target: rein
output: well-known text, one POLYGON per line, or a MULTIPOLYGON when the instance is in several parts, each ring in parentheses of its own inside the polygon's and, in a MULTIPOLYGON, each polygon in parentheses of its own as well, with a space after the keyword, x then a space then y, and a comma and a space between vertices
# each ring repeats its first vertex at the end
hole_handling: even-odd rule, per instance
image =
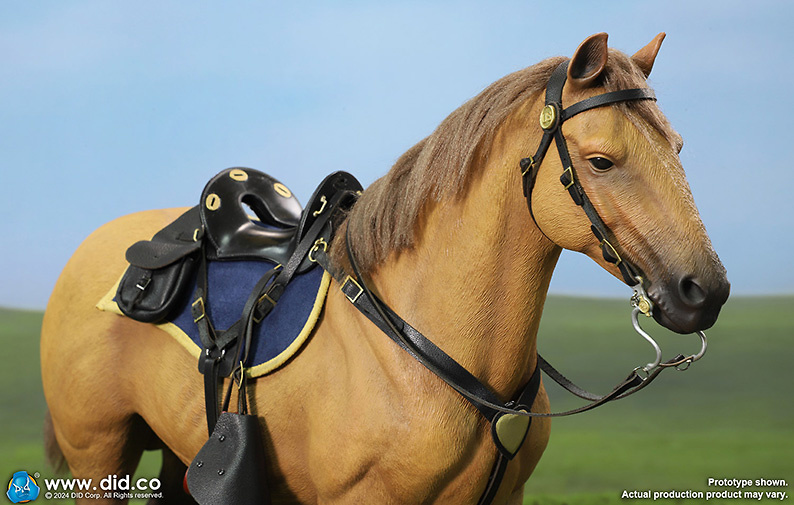
POLYGON ((553 139, 564 169, 560 180, 576 204, 582 208, 591 223, 591 230, 601 245, 603 257, 619 269, 626 284, 634 289, 632 319, 634 329, 652 344, 657 354, 654 362, 636 368, 606 395, 596 395, 577 386, 537 354, 537 363, 529 381, 511 401, 502 402, 494 392, 421 333, 404 320, 375 295, 361 273, 351 245, 349 224, 346 228, 345 243, 353 275, 347 275, 332 268, 325 248, 312 250, 314 260, 334 276, 347 299, 374 324, 424 366, 445 382, 476 408, 490 424, 492 437, 498 451, 486 488, 478 503, 482 505, 491 503, 497 492, 508 462, 518 453, 527 435, 533 417, 560 417, 588 411, 612 401, 624 398, 646 387, 666 368, 673 367, 683 370, 702 357, 706 349, 706 336, 698 331, 702 344, 701 352, 687 357, 681 354, 662 364, 660 346, 639 326, 638 315, 652 316, 653 305, 645 291, 641 269, 620 255, 618 242, 596 210, 579 181, 572 163, 561 127, 566 120, 588 110, 620 102, 657 99, 650 88, 630 89, 605 93, 581 101, 566 108, 562 108, 562 91, 566 80, 569 60, 556 67, 548 82, 544 107, 540 119, 543 135, 535 154, 520 161, 524 192, 531 217, 536 223, 531 204, 531 196, 538 171, 553 139), (530 412, 539 388, 541 370, 568 391, 590 403, 569 411, 554 413, 530 412))

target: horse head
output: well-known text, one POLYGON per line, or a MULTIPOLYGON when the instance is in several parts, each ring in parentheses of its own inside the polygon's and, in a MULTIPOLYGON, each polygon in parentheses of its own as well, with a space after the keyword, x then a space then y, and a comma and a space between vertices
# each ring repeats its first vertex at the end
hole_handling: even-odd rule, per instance
MULTIPOLYGON (((616 243, 614 252, 633 266, 654 305, 653 316, 660 324, 679 334, 711 328, 728 296, 730 287, 725 270, 713 248, 694 202, 679 156, 683 143, 653 100, 630 100, 589 109, 568 119, 560 125, 577 181, 616 243)), ((560 184, 560 176, 567 168, 552 147, 537 170, 531 192, 530 209, 539 229, 558 246, 586 254, 608 271, 622 279, 627 276, 609 259, 603 243, 593 237, 592 221, 568 194, 567 188, 560 184)), ((606 93, 632 88, 647 88, 646 81, 664 37, 663 33, 631 57, 607 47, 607 34, 592 35, 580 45, 568 64, 562 94, 562 107, 569 106, 606 93)), ((545 105, 541 99, 528 108, 526 116, 532 119, 534 129, 545 105)))

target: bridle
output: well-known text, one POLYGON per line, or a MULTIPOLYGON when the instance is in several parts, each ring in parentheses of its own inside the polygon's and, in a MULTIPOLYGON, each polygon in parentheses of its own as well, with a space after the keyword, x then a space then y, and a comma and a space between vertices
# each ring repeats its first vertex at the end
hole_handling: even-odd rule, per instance
POLYGON ((626 284, 633 286, 640 282, 641 276, 639 268, 623 257, 618 251, 619 246, 614 236, 596 210, 577 177, 562 130, 562 123, 580 113, 596 108, 615 103, 640 100, 656 100, 654 92, 649 88, 628 89, 601 94, 576 103, 566 108, 562 108, 562 91, 567 78, 568 61, 564 61, 553 72, 548 82, 545 99, 545 105, 541 112, 540 123, 543 133, 540 143, 534 155, 520 160, 523 179, 523 188, 530 213, 538 228, 542 230, 535 219, 531 201, 532 192, 538 172, 553 139, 556 144, 561 163, 564 168, 560 181, 567 190, 575 203, 582 208, 591 223, 591 230, 601 244, 603 257, 606 261, 615 265, 620 271, 626 284))
POLYGON ((661 347, 639 326, 638 315, 652 316, 653 304, 645 291, 645 279, 639 268, 619 252, 620 247, 615 237, 598 213, 580 182, 570 156, 562 128, 564 122, 578 114, 592 109, 616 103, 641 100, 657 100, 651 88, 635 88, 609 92, 591 97, 564 108, 562 104, 562 93, 570 60, 566 60, 556 67, 548 81, 545 98, 545 104, 540 116, 540 125, 544 133, 535 154, 520 161, 524 193, 531 216, 539 230, 543 232, 534 215, 531 196, 538 172, 553 139, 556 144, 560 162, 564 168, 560 181, 577 206, 581 207, 591 224, 591 230, 600 244, 604 260, 614 265, 619 269, 625 283, 634 289, 632 299, 632 324, 635 330, 653 346, 656 353, 655 361, 638 368, 647 374, 656 369, 673 366, 681 369, 704 356, 707 345, 706 335, 701 331, 696 332, 701 340, 701 349, 698 353, 662 363, 661 347))
POLYGON ((537 174, 553 138, 564 170, 560 180, 576 204, 581 207, 591 222, 591 230, 600 242, 604 259, 619 268, 625 282, 634 289, 632 319, 635 330, 652 344, 657 353, 655 361, 636 368, 607 395, 595 395, 577 386, 538 355, 537 365, 528 382, 512 401, 504 402, 488 387, 398 315, 373 293, 361 272, 351 246, 350 227, 347 223, 345 241, 352 274, 347 275, 332 266, 324 248, 313 250, 315 260, 336 278, 342 292, 357 309, 397 344, 466 399, 489 421, 494 442, 499 452, 485 490, 478 503, 482 505, 491 502, 497 491, 508 461, 516 455, 528 432, 531 418, 565 416, 587 411, 609 402, 626 397, 646 387, 666 368, 673 367, 684 369, 704 355, 706 347, 705 333, 698 332, 702 342, 701 352, 688 356, 679 355, 663 364, 660 346, 639 326, 638 314, 652 315, 653 305, 645 291, 640 269, 619 252, 619 244, 591 202, 576 175, 561 128, 565 121, 582 112, 614 103, 639 100, 656 100, 653 91, 648 88, 629 89, 604 93, 563 108, 562 103, 562 90, 566 80, 569 61, 565 61, 554 70, 548 82, 544 107, 540 119, 543 135, 535 154, 520 161, 524 194, 533 220, 531 196, 537 174), (571 393, 590 402, 582 407, 560 413, 538 413, 530 411, 540 386, 540 370, 571 393), (516 445, 514 433, 504 426, 516 426, 516 419, 525 419, 524 430, 516 445))

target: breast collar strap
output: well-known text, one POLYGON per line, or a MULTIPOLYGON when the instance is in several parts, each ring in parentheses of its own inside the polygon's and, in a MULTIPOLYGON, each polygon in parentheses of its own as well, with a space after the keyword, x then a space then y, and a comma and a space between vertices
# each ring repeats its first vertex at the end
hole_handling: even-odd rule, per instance
MULTIPOLYGON (((318 250, 315 255, 316 261, 336 279, 344 296, 366 317, 397 344, 469 402, 490 423, 492 437, 497 449, 497 456, 483 493, 478 501, 479 505, 491 504, 498 490, 508 462, 518 453, 529 431, 531 418, 565 416, 587 411, 612 401, 626 397, 642 389, 655 379, 663 368, 659 368, 643 376, 635 369, 609 393, 602 396, 589 393, 575 385, 538 355, 537 364, 529 380, 514 397, 512 401, 503 402, 498 395, 397 314, 382 300, 373 293, 361 272, 351 246, 349 222, 345 227, 347 255, 352 271, 350 276, 331 266, 326 250, 318 250), (540 369, 570 392, 590 402, 582 407, 560 413, 543 413, 530 411, 540 387, 540 369)), ((582 207, 592 224, 591 229, 601 243, 605 259, 618 266, 629 286, 637 284, 638 269, 621 258, 613 243, 614 238, 596 211, 577 179, 560 126, 563 122, 577 114, 596 107, 623 101, 655 98, 651 89, 632 89, 602 94, 579 102, 563 110, 561 104, 562 89, 566 79, 568 62, 564 62, 555 70, 548 84, 544 114, 541 118, 544 133, 535 156, 521 160, 524 190, 531 214, 531 194, 537 172, 552 140, 556 141, 560 158, 565 169, 560 179, 576 203, 582 207)))
MULTIPOLYGON (((359 270, 357 261, 351 247, 349 226, 346 226, 345 244, 353 275, 345 275, 344 271, 333 268, 326 251, 321 249, 315 253, 315 260, 335 278, 348 301, 391 339, 468 401, 489 422, 492 438, 497 449, 497 455, 484 491, 477 505, 487 505, 492 502, 503 478, 507 464, 520 450, 531 426, 531 418, 567 416, 591 410, 612 401, 624 398, 644 388, 652 382, 664 368, 660 367, 642 376, 636 368, 607 395, 595 395, 578 387, 537 354, 537 364, 529 380, 514 397, 512 401, 504 402, 491 389, 398 315, 372 291, 359 270), (568 391, 588 401, 584 406, 559 413, 531 412, 541 382, 540 375, 541 370, 568 391)), ((683 356, 678 356, 674 360, 680 360, 683 356)))
POLYGON ((656 100, 653 90, 646 88, 640 88, 621 90, 602 94, 583 100, 563 109, 562 104, 562 91, 567 78, 568 61, 563 61, 552 74, 547 86, 544 108, 540 119, 543 135, 535 155, 521 160, 520 164, 523 178, 523 189, 531 216, 539 228, 532 209, 531 197, 538 171, 553 139, 555 141, 561 163, 564 168, 560 181, 567 190, 575 203, 582 208, 591 223, 591 230, 600 242, 604 259, 619 268, 625 282, 630 286, 636 285, 641 274, 640 270, 619 253, 619 246, 614 236, 596 210, 581 184, 572 163, 565 139, 562 132, 562 125, 565 121, 582 112, 614 103, 637 100, 656 100))

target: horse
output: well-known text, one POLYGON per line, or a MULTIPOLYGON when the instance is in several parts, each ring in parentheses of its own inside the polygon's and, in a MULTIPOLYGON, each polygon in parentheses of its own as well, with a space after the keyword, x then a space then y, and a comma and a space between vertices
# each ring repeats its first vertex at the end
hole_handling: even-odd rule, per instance
MULTIPOLYGON (((536 121, 544 107, 543 93, 552 74, 566 58, 553 57, 499 79, 449 115, 433 133, 404 153, 386 174, 368 187, 351 209, 329 249, 329 260, 341 270, 350 269, 347 245, 358 260, 360 270, 380 298, 505 401, 530 379, 537 365, 537 332, 551 277, 562 248, 580 252, 623 281, 624 277, 591 232, 591 223, 557 178, 566 168, 556 156, 548 155, 537 168, 528 201, 522 191, 522 162, 542 140, 536 121)), ((466 400, 387 337, 350 304, 334 280, 315 330, 296 356, 278 370, 249 382, 249 405, 260 421, 273 503, 311 504, 382 503, 477 503, 497 454, 484 419, 466 400)), ((132 475, 144 450, 162 450, 161 497, 149 503, 194 503, 181 485, 186 468, 207 439, 201 381, 193 357, 155 326, 97 310, 94 306, 125 269, 124 250, 135 241, 149 238, 185 209, 148 210, 119 218, 95 230, 74 253, 56 283, 43 320, 41 350, 43 385, 49 411, 46 423, 46 449, 53 464, 66 463, 73 477, 98 480, 111 475, 132 475)), ((711 328, 730 292, 726 274, 700 219, 679 158, 682 141, 653 100, 634 100, 596 108, 568 119, 562 127, 579 182, 620 245, 621 254, 642 272, 657 322, 680 334, 711 328)), ((566 105, 625 88, 644 88, 665 34, 661 33, 631 57, 607 45, 606 33, 584 39, 570 59, 561 98, 566 105)), ((492 504, 521 504, 524 484, 538 463, 550 436, 550 419, 535 417, 523 446, 508 465, 492 504)), ((550 412, 550 402, 542 384, 531 406, 532 412, 550 412)), ((90 503, 123 503, 125 498, 100 497, 90 503)))

